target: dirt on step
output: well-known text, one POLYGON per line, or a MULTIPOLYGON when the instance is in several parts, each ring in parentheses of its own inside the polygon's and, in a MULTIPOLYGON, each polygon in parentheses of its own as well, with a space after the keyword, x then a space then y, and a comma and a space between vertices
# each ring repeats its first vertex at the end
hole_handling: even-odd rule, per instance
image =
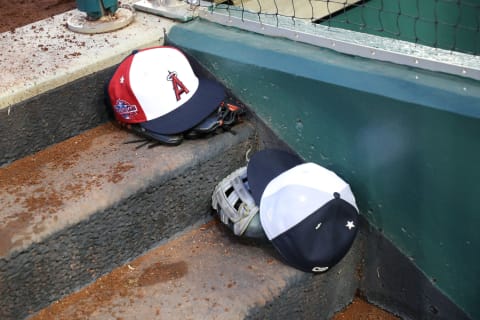
POLYGON ((331 320, 399 320, 401 319, 383 310, 378 308, 362 299, 358 297, 355 297, 351 304, 343 310, 335 315, 331 320))
POLYGON ((75 0, 19 0, 21 1, 13 0, 0 0, 0 32, 13 31, 17 28, 50 17, 76 8, 76 4, 75 0))
MULTIPOLYGON (((30 316, 27 320, 76 319, 101 319, 108 318, 121 320, 132 319, 132 314, 125 314, 126 310, 136 309, 135 314, 138 318, 153 319, 164 319, 163 313, 168 314, 171 304, 163 305, 162 294, 167 295, 177 296, 177 307, 203 301, 210 305, 208 308, 222 310, 228 314, 233 315, 229 308, 224 309, 222 303, 217 304, 214 294, 210 296, 205 284, 200 281, 196 284, 203 289, 204 297, 194 297, 190 302, 190 297, 198 294, 194 289, 186 288, 184 283, 178 281, 209 262, 197 264, 185 261, 186 256, 192 257, 192 261, 197 261, 199 256, 206 256, 214 262, 221 258, 233 255, 228 248, 229 241, 225 241, 219 230, 219 221, 214 220, 173 240, 126 264, 101 277, 86 287, 56 302, 37 313, 30 316), (157 289, 161 294, 150 288, 160 284, 164 285, 157 289), (218 254, 210 254, 209 248, 213 248, 218 254), (153 306, 151 299, 153 295, 153 306)), ((400 319, 368 303, 362 299, 359 293, 352 303, 343 310, 337 313, 331 320, 398 320, 400 319)), ((220 268, 219 273, 215 278, 215 286, 211 283, 211 292, 216 291, 215 287, 229 289, 236 287, 237 283, 231 275, 226 276, 220 268)), ((252 272, 258 281, 263 277, 260 271, 257 275, 254 270, 275 262, 265 257, 259 260, 259 265, 248 265, 248 271, 242 274, 247 275, 252 272)), ((196 320, 199 316, 192 313, 190 318, 196 320)), ((215 318, 218 313, 213 312, 211 319, 215 318)))

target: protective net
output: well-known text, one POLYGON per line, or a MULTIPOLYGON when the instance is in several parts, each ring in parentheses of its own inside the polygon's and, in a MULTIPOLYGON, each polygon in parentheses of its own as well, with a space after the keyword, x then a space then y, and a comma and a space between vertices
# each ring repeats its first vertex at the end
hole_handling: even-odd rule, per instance
POLYGON ((340 42, 349 48, 345 53, 375 58, 372 48, 393 53, 393 57, 383 56, 380 60, 391 60, 398 63, 411 64, 422 68, 422 61, 433 60, 445 66, 439 68, 435 65, 432 69, 471 77, 479 79, 480 75, 478 55, 480 55, 480 0, 293 0, 227 0, 216 0, 210 10, 211 15, 203 15, 208 19, 258 32, 291 38, 321 46, 332 47, 340 42), (320 40, 305 35, 320 36, 320 40), (363 52, 365 47, 370 48, 369 53, 363 52), (219 19, 217 15, 223 15, 226 19, 219 19), (253 27, 255 23, 260 24, 258 28, 253 27), (282 30, 270 30, 277 27, 282 30), (403 58, 397 57, 399 52, 403 58))
MULTIPOLYGON (((370 0, 343 6, 341 10, 329 13, 316 21, 321 24, 402 40, 438 48, 478 55, 480 51, 480 1, 424 0, 400 0, 394 1, 370 0)), ((322 1, 328 6, 330 1, 322 1)))

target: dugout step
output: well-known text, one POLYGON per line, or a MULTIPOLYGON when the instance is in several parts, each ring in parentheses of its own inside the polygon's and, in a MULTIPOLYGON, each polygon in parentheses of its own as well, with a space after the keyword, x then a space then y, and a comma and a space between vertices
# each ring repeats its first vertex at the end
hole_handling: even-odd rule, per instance
POLYGON ((178 237, 117 268, 88 286, 56 302, 32 316, 30 320, 83 318, 88 319, 229 319, 330 319, 334 312, 343 308, 351 299, 357 283, 355 269, 358 250, 356 245, 344 259, 327 273, 318 275, 301 272, 282 263, 273 247, 266 242, 260 243, 237 238, 222 224, 216 219, 182 234, 178 237))
POLYGON ((233 127, 234 132, 224 132, 206 139, 186 140, 177 147, 160 146, 152 148, 137 148, 139 144, 124 143, 139 138, 110 123, 105 124, 0 168, 0 197, 2 204, 0 215, 0 282, 7 293, 0 298, 0 319, 18 319, 47 305, 78 288, 82 287, 121 264, 134 258, 173 235, 211 217, 209 213, 212 192, 215 186, 223 177, 244 164, 247 150, 255 150, 254 129, 250 122, 246 121, 233 127))

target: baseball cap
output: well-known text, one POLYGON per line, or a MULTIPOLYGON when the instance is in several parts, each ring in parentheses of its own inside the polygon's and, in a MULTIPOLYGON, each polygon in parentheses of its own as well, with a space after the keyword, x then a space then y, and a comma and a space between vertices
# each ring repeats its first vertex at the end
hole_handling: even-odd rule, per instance
POLYGON ((342 259, 350 248, 356 235, 358 227, 358 211, 353 194, 348 184, 333 172, 317 164, 310 162, 305 162, 298 156, 283 150, 267 149, 258 152, 252 156, 247 166, 247 177, 254 199, 259 198, 260 220, 265 233, 267 237, 287 263, 296 268, 308 272, 322 272, 328 270, 342 259))
POLYGON ((216 81, 198 76, 194 71, 187 57, 178 48, 167 46, 159 46, 134 51, 120 63, 109 82, 107 88, 109 101, 112 106, 115 117, 118 121, 127 124, 138 124, 144 129, 155 133, 168 135, 180 133, 190 129, 209 116, 212 112, 216 110, 226 95, 224 87, 216 81))

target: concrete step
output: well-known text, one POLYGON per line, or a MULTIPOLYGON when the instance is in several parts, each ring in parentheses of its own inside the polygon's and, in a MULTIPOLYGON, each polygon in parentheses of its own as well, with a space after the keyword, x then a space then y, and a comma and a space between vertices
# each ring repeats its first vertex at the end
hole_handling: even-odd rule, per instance
POLYGON ((247 150, 255 150, 254 127, 247 121, 234 128, 235 134, 227 132, 205 139, 185 141, 176 147, 135 148, 139 145, 123 143, 137 137, 109 123, 103 125, 0 168, 0 196, 2 207, 0 214, 0 282, 3 294, 0 299, 0 319, 19 319, 84 286, 123 263, 135 258, 160 242, 198 222, 209 218, 210 198, 214 187, 223 177, 244 164, 247 150))
POLYGON ((156 247, 140 257, 121 266, 79 291, 55 303, 29 318, 31 320, 76 319, 241 319, 330 319, 335 312, 343 308, 351 299, 358 283, 356 268, 358 248, 354 248, 338 265, 325 274, 315 275, 301 272, 282 263, 272 246, 265 242, 261 243, 243 240, 236 237, 222 224, 214 220, 185 233, 163 245, 156 247))

